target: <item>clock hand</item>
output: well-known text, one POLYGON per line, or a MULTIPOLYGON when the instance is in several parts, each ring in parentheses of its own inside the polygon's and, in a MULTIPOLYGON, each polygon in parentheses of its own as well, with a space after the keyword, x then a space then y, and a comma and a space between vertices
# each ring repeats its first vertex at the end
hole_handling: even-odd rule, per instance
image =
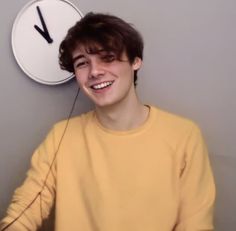
POLYGON ((36 8, 37 8, 37 11, 40 18, 40 20, 42 24, 44 32, 50 37, 48 30, 43 17, 40 9, 38 5, 36 8))
POLYGON ((45 33, 42 29, 41 31, 41 27, 40 29, 37 25, 34 25, 34 27, 44 38, 48 43, 52 43, 53 41, 47 33, 45 33))
POLYGON ((36 25, 34 25, 34 28, 45 38, 48 43, 52 43, 53 41, 53 39, 51 38, 46 25, 40 9, 38 5, 37 8, 36 6, 37 10, 41 23, 43 27, 43 30, 36 25))

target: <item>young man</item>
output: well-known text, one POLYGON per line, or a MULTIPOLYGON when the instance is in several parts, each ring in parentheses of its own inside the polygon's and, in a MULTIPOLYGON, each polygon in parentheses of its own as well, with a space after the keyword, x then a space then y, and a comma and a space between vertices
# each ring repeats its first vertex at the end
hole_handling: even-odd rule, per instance
POLYGON ((32 166, 24 183, 15 193, 13 200, 2 223, 2 229, 10 224, 8 230, 35 230, 48 215, 51 207, 55 203, 56 210, 55 221, 57 231, 158 231, 194 231, 213 230, 213 207, 215 196, 215 188, 206 148, 198 127, 191 121, 163 111, 155 107, 142 104, 137 95, 135 88, 137 73, 142 63, 143 42, 139 33, 130 25, 119 18, 109 15, 89 13, 70 30, 60 47, 60 64, 63 69, 74 72, 80 87, 84 92, 94 103, 96 109, 92 111, 71 119, 65 131, 66 121, 56 124, 40 147, 35 152, 32 159, 32 166))

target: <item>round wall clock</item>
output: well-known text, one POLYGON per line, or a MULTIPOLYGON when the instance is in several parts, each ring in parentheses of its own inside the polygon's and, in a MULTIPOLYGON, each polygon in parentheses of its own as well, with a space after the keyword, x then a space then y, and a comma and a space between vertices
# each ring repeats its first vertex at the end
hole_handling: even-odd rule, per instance
POLYGON ((40 83, 50 85, 55 85, 63 83, 74 77, 74 75, 66 71, 60 69, 58 62, 59 46, 66 34, 69 28, 82 18, 82 14, 79 9, 74 6, 73 4, 66 0, 33 0, 23 7, 15 19, 12 30, 12 45, 13 53, 17 62, 23 71, 32 79, 40 83))

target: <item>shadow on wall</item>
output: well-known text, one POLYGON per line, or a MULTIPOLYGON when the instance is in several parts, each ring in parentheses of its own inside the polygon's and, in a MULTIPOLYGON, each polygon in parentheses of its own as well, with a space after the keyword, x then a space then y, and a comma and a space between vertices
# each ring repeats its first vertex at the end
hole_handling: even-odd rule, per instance
POLYGON ((235 231, 236 223, 236 179, 235 180, 236 172, 236 157, 230 156, 214 155, 210 156, 215 177, 217 194, 216 195, 215 221, 216 231, 235 231), (227 226, 227 230, 226 229, 227 226))

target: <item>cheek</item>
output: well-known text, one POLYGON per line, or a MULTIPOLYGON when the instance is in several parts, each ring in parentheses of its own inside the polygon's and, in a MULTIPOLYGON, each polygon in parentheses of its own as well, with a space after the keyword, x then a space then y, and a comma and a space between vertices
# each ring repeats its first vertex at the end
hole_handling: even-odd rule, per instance
POLYGON ((77 83, 82 90, 84 91, 85 82, 84 82, 82 78, 76 75, 76 79, 77 83))
POLYGON ((133 70, 130 65, 126 64, 128 65, 123 66, 125 65, 117 66, 119 67, 109 68, 111 69, 106 72, 114 73, 113 74, 118 76, 122 78, 125 77, 123 78, 127 79, 127 77, 132 77, 133 73, 133 70))
POLYGON ((87 77, 86 73, 80 72, 75 72, 75 76, 77 81, 80 85, 84 85, 86 83, 87 79, 86 75, 87 77))
POLYGON ((76 80, 79 85, 81 85, 81 81, 80 83, 81 80, 77 74, 75 74, 76 80))
POLYGON ((126 67, 128 68, 123 69, 120 75, 121 75, 123 81, 128 82, 126 83, 132 82, 134 77, 134 73, 133 69, 129 68, 131 67, 126 67))

